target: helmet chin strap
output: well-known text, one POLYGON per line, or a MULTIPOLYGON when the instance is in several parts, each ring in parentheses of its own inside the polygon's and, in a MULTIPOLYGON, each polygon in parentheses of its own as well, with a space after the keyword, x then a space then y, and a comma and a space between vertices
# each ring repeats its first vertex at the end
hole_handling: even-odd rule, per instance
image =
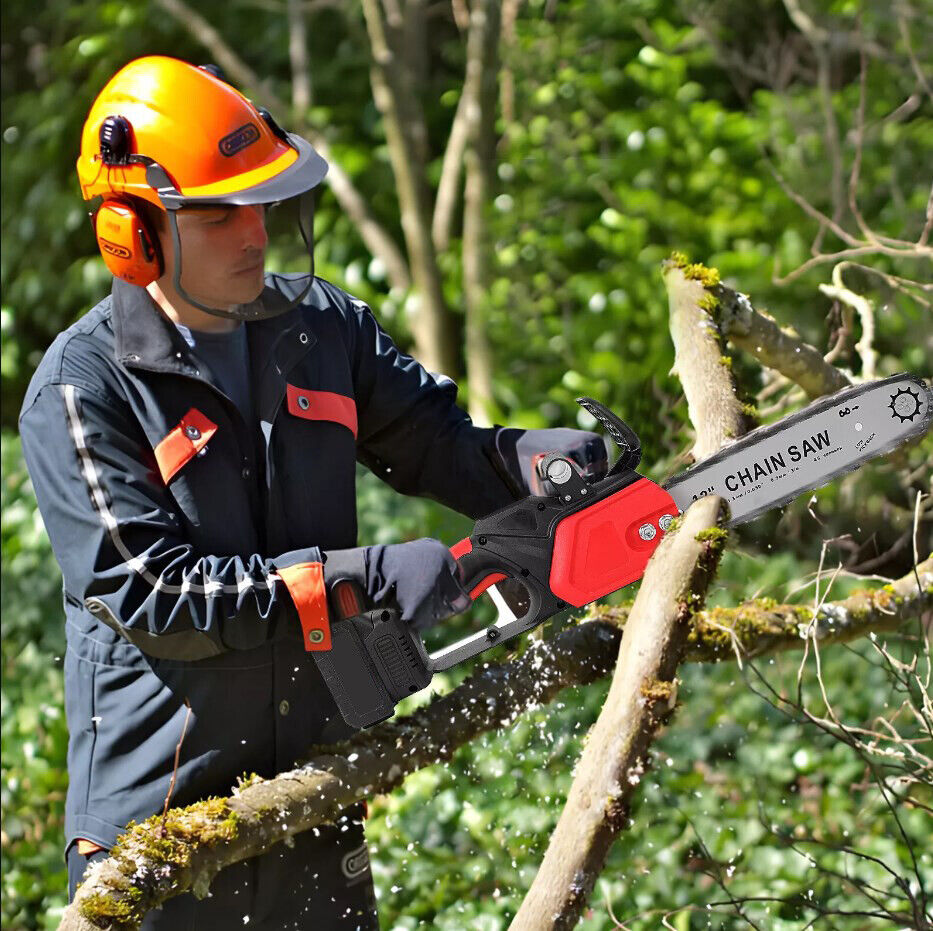
POLYGON ((199 301, 187 292, 181 284, 182 262, 182 252, 175 210, 167 210, 175 255, 173 278, 173 286, 177 293, 193 306, 204 312, 217 317, 245 321, 255 321, 269 319, 279 316, 293 309, 300 304, 311 289, 314 281, 313 229, 314 219, 314 197, 310 194, 309 229, 305 230, 303 222, 303 213, 299 206, 298 217, 298 225, 309 255, 310 269, 307 284, 296 298, 286 302, 283 296, 272 288, 265 287, 263 291, 254 301, 244 304, 235 304, 226 310, 206 305, 199 301))

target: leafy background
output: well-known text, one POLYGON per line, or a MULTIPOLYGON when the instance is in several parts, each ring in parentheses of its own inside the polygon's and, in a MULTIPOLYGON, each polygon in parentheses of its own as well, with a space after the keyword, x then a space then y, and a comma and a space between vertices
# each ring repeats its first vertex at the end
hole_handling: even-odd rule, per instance
MULTIPOLYGON (((782 192, 761 157, 766 146, 794 187, 825 210, 830 180, 819 95, 804 75, 778 92, 732 74, 723 47, 750 58, 767 35, 790 40, 795 32, 782 4, 769 0, 685 6, 671 0, 569 0, 562 4, 531 0, 520 9, 514 44, 502 53, 515 78, 515 118, 498 120, 497 185, 489 216, 497 253, 489 322, 502 422, 518 426, 593 425, 573 400, 582 393, 602 399, 640 432, 648 477, 666 478, 691 436, 673 362, 659 263, 674 247, 719 268, 725 280, 826 351, 831 303, 815 286, 829 277, 828 265, 781 287, 772 278, 806 260, 816 226, 782 192)), ((11 929, 56 927, 65 899, 62 829, 67 731, 63 708, 61 587, 21 459, 15 419, 32 370, 52 337, 105 295, 109 279, 95 247, 73 171, 80 128, 94 94, 121 64, 141 54, 168 53, 201 63, 208 56, 172 17, 142 1, 19 3, 2 7, 2 394, 2 925, 11 929)), ((901 872, 909 861, 905 839, 930 837, 922 811, 902 811, 903 834, 864 778, 863 765, 845 747, 771 708, 734 664, 684 667, 678 714, 654 750, 629 831, 616 843, 581 928, 614 928, 608 909, 637 929, 660 927, 659 910, 685 908, 670 920, 676 929, 747 927, 731 908, 705 908, 726 898, 708 873, 728 869, 732 894, 798 896, 796 905, 756 904, 747 912, 769 929, 801 929, 814 915, 806 899, 843 908, 864 904, 845 883, 820 878, 790 843, 815 828, 828 844, 846 841, 901 872)), ((573 691, 458 752, 452 763, 417 772, 394 795, 375 800, 367 826, 383 928, 504 929, 527 891, 561 809, 585 735, 600 710, 607 682, 573 691)), ((810 603, 823 540, 841 533, 876 534, 882 548, 906 530, 912 503, 893 468, 879 463, 817 493, 817 525, 802 500, 733 534, 711 601, 727 605, 757 594, 810 603)), ((928 194, 933 108, 925 96, 904 119, 886 119, 916 87, 887 3, 818 3, 815 12, 852 30, 857 16, 866 35, 891 54, 870 60, 860 204, 870 224, 886 236, 917 238, 928 194)), ((383 223, 402 241, 383 124, 370 96, 368 38, 356 3, 315 11, 308 33, 315 94, 310 115, 383 223)), ((318 208, 317 272, 369 302, 402 347, 410 346, 407 295, 390 292, 383 272, 329 194, 318 208)), ((432 536, 451 542, 469 533, 469 521, 432 502, 402 498, 359 470, 360 544, 432 536)), ((198 7, 244 59, 287 98, 288 68, 286 18, 271 5, 206 0, 198 7)), ((866 277, 855 280, 876 299, 879 374, 933 371, 931 311, 866 277)), ((435 181, 463 79, 464 48, 447 10, 439 7, 427 34, 429 68, 419 92, 428 117, 431 179, 435 181)), ((864 644, 826 650, 823 669, 841 713, 854 722, 869 722, 891 696, 886 676, 864 644)), ((831 92, 846 158, 853 155, 852 125, 858 101, 858 54, 839 52, 831 92)), ((463 303, 458 241, 441 258, 449 304, 463 303)), ((779 685, 797 670, 796 656, 759 662, 760 673, 779 685)), ((752 391, 762 385, 758 365, 736 354, 733 367, 752 391)), ((874 266, 897 274, 922 275, 915 266, 879 258, 874 266)), ((863 582, 842 574, 831 590, 836 599, 863 582)), ((467 670, 452 670, 434 680, 438 692, 452 687, 467 670)), ((923 18, 910 20, 914 51, 923 49, 923 18)), ((933 886, 933 861, 927 844, 918 868, 933 886)), ((915 470, 932 454, 928 443, 909 452, 915 470)), ((910 569, 909 554, 885 567, 892 577, 910 569)), ((271 261, 288 264, 289 244, 278 243, 271 261)), ((832 928, 870 927, 855 917, 836 920, 832 928)), ((441 635, 461 635, 469 622, 458 618, 441 635)), ((891 877, 876 869, 869 878, 888 889, 891 877)), ((859 359, 850 355, 841 362, 858 375, 859 359)))

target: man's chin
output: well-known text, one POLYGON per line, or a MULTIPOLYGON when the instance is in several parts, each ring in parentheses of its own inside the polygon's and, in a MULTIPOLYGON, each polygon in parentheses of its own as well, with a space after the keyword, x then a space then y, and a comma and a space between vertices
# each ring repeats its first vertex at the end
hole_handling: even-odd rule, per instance
POLYGON ((258 285, 248 293, 248 296, 240 303, 250 303, 257 300, 263 293, 265 286, 261 275, 258 285))
POLYGON ((231 289, 229 300, 231 304, 235 304, 242 305, 251 303, 257 300, 262 294, 265 288, 264 275, 263 271, 259 271, 253 276, 240 276, 249 280, 241 283, 235 289, 231 289))
POLYGON ((248 276, 251 287, 243 289, 249 293, 249 297, 243 303, 252 302, 259 298, 263 292, 265 287, 264 274, 264 267, 260 266, 259 270, 253 275, 248 276))

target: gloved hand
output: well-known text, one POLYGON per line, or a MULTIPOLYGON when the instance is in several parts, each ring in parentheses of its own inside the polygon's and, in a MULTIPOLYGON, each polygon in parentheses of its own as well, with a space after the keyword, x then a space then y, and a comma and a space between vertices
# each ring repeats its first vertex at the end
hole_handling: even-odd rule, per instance
POLYGON ((376 605, 388 596, 398 605, 402 618, 418 630, 423 630, 452 615, 466 610, 472 603, 468 593, 463 589, 459 567, 449 549, 440 541, 430 538, 422 538, 408 543, 369 546, 326 552, 323 569, 325 585, 329 593, 334 584, 341 579, 351 579, 361 586, 371 604, 376 605))
POLYGON ((553 492, 549 482, 543 486, 534 466, 538 458, 549 452, 557 452, 568 456, 580 465, 588 481, 600 480, 608 472, 608 455, 605 443, 600 435, 589 431, 568 428, 536 429, 500 428, 496 435, 496 448, 510 475, 520 483, 523 494, 545 495, 553 492))

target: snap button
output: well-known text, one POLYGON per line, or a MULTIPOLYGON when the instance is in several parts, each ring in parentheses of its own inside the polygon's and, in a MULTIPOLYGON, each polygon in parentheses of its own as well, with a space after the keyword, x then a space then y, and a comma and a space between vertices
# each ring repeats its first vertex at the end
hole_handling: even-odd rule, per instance
POLYGON ((284 716, 288 714, 290 708, 288 700, 282 700, 279 704, 279 710, 280 714, 284 716))
POLYGON ((185 426, 185 433, 188 438, 192 440, 198 440, 201 436, 201 432, 196 426, 192 425, 185 426))
POLYGON ((247 479, 249 478, 251 473, 249 468, 248 467, 244 467, 241 474, 243 479, 247 479))
POLYGON ((199 457, 204 457, 207 453, 208 450, 208 446, 205 446, 197 452, 196 456, 199 457))
POLYGON ((299 341, 303 344, 307 344, 309 338, 307 332, 299 332, 299 341))
POLYGON ((297 401, 298 405, 302 410, 306 410, 310 407, 310 403, 309 399, 305 396, 299 396, 297 401))
POLYGON ((324 639, 324 633, 320 630, 316 629, 310 631, 308 635, 309 641, 312 643, 321 643, 324 639))

